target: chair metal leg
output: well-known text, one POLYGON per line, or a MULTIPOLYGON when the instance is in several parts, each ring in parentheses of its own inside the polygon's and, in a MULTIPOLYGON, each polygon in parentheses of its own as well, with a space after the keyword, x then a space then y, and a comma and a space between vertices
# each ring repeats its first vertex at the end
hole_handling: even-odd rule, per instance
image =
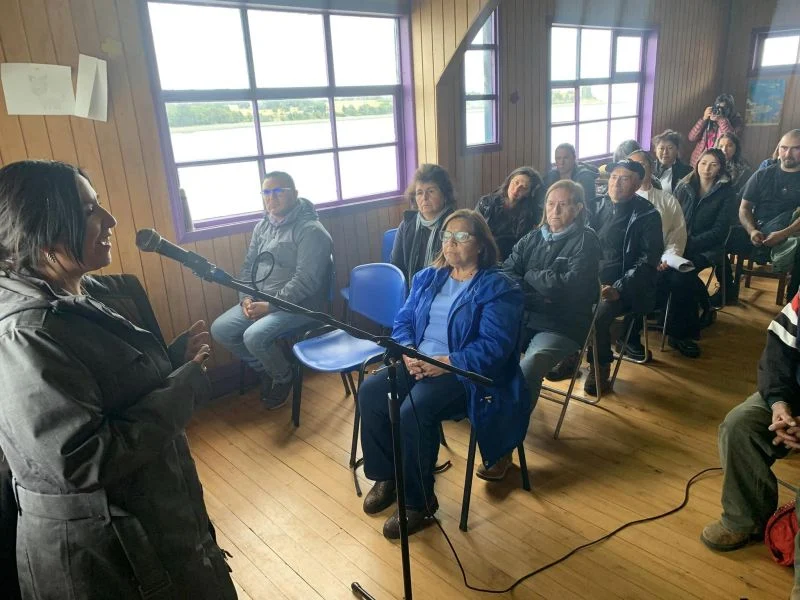
POLYGON ((531 487, 527 465, 524 448, 524 443, 520 443, 517 449, 520 466, 522 481, 522 486, 525 491, 530 491, 531 487))
MULTIPOLYGON (((446 471, 452 466, 452 462, 448 459, 443 464, 435 465, 433 470, 434 474, 440 474, 446 471)), ((445 435, 442 422, 440 422, 439 426, 440 440, 440 444, 445 447, 449 449, 445 435)))
POLYGON ((293 393, 292 404, 292 420, 295 427, 299 427, 300 421, 300 411, 302 387, 303 375, 303 366, 299 363, 295 363, 294 370, 295 370, 295 374, 292 393, 293 393))
MULTIPOLYGON (((562 405, 562 409, 554 432, 554 439, 558 439, 570 400, 572 396, 575 384, 582 365, 584 355, 586 354, 589 341, 594 339, 594 330, 592 329, 591 335, 588 335, 581 350, 576 368, 573 373, 571 380, 562 405)), ((546 387, 549 391, 552 388, 546 387)), ((597 344, 593 344, 593 350, 595 345, 597 344)))
MULTIPOLYGON (((613 375, 610 381, 611 385, 611 391, 613 389, 622 360, 624 360, 624 350, 626 347, 632 333, 632 330, 635 323, 635 318, 630 320, 631 321, 626 333, 622 348, 623 352, 617 357, 613 375)), ((599 384, 599 377, 598 382, 599 384)), ((599 392, 599 386, 598 389, 599 392)))
POLYGON ((356 459, 360 421, 360 409, 358 399, 358 390, 363 382, 364 376, 364 372, 366 365, 362 365, 358 374, 358 388, 352 388, 356 391, 353 395, 354 399, 354 412, 353 435, 351 443, 351 447, 350 460, 349 464, 352 470, 355 490, 358 497, 362 497, 362 492, 357 475, 357 469, 363 463, 363 459, 356 459))
POLYGON ((753 269, 753 260, 748 258, 745 267, 746 271, 745 280, 745 288, 750 288, 751 284, 751 273, 753 269))
POLYGON ((345 391, 347 396, 353 395, 348 381, 344 372, 343 371, 340 375, 345 391))
POLYGON ((662 333, 660 350, 663 352, 665 348, 666 334, 672 298, 672 292, 669 293, 664 313, 664 321, 661 333, 662 333))
POLYGON ((476 447, 476 432, 474 427, 470 423, 470 438, 468 455, 467 460, 464 490, 459 528, 462 531, 467 532, 467 526, 474 466, 476 447))
POLYGON ((245 391, 245 386, 246 366, 244 361, 240 361, 239 387, 239 396, 244 395, 245 391))
POLYGON ((779 279, 776 294, 776 305, 782 306, 785 302, 786 289, 787 283, 787 273, 783 273, 779 279))
POLYGON ((449 448, 446 438, 442 423, 441 422, 439 426, 440 438, 440 444, 445 447, 449 448))
MULTIPOLYGON (((349 389, 351 390, 354 397, 355 398, 357 394, 357 389, 355 385, 352 377, 352 373, 348 372, 346 375, 346 379, 349 385, 349 389)), ((363 381, 363 376, 362 371, 359 371, 359 386, 361 381, 363 381)))

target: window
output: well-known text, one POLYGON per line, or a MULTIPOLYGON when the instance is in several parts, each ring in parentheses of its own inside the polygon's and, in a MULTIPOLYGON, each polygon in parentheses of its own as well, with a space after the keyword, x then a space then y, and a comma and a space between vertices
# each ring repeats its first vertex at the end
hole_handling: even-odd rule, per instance
POLYGON ((642 131, 642 109, 646 83, 644 69, 648 32, 640 30, 589 28, 554 25, 551 30, 550 61, 550 156, 553 157, 555 147, 564 142, 574 144, 579 159, 599 159, 609 156, 619 143, 627 139, 640 139, 642 131))
POLYGON ((466 147, 483 150, 492 149, 499 145, 498 92, 498 75, 497 11, 495 10, 487 19, 481 28, 470 41, 466 49, 464 59, 464 136, 466 147))
POLYGON ((362 16, 174 3, 155 0, 146 3, 157 75, 155 88, 160 116, 179 241, 187 241, 244 230, 264 214, 259 185, 267 172, 279 169, 292 174, 300 195, 321 206, 400 195, 406 176, 404 139, 403 86, 400 69, 400 18, 391 16, 362 16))
POLYGON ((800 64, 800 29, 787 29, 755 32, 755 50, 751 67, 751 74, 777 72, 790 72, 797 69, 798 64, 800 64))

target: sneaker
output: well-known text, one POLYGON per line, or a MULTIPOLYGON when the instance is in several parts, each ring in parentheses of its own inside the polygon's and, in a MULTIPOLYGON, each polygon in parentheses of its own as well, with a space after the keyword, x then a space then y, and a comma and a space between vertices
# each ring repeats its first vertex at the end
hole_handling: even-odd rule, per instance
MULTIPOLYGON (((592 396, 597 396, 597 390, 598 390, 594 367, 591 363, 588 368, 588 375, 584 385, 584 392, 592 396)), ((600 365, 600 377, 601 375, 600 389, 603 394, 608 393, 612 391, 610 379, 610 364, 605 365, 600 365)))
POLYGON ((618 355, 624 355, 637 362, 649 362, 652 358, 652 354, 648 349, 647 353, 638 336, 631 335, 631 336, 624 348, 624 353, 623 350, 623 344, 621 340, 618 340, 615 345, 615 349, 618 355))
POLYGON ((261 401, 263 406, 268 410, 275 410, 285 405, 289 399, 289 395, 292 389, 293 383, 291 380, 284 383, 273 383, 270 391, 266 396, 262 396, 261 401))
POLYGON ((487 481, 501 481, 506 475, 513 462, 512 461, 512 453, 508 453, 508 454, 500 458, 495 464, 490 467, 486 467, 482 463, 477 470, 477 477, 487 481))
MULTIPOLYGON (((431 505, 429 510, 420 510, 407 508, 406 513, 408 535, 412 535, 417 532, 429 526, 435 522, 434 514, 439 509, 438 500, 434 494, 431 499, 431 505)), ((400 526, 398 509, 396 510, 386 521, 383 528, 383 535, 388 539, 400 539, 400 526)))
POLYGON ((366 514, 376 514, 383 511, 394 503, 396 499, 396 488, 394 479, 385 481, 376 481, 372 488, 365 498, 363 505, 363 509, 366 514))
POLYGON ((701 354, 701 350, 697 343, 690 339, 679 339, 669 336, 667 341, 670 346, 678 350, 683 355, 689 358, 698 358, 701 354))
POLYGON ((578 366, 579 357, 579 353, 575 353, 564 358, 552 369, 545 375, 545 378, 551 381, 559 381, 567 379, 571 379, 578 366))
POLYGON ((745 533, 732 531, 727 528, 718 520, 706 526, 703 530, 700 537, 701 541, 709 548, 721 552, 726 552, 735 550, 741 548, 762 537, 758 534, 745 533))

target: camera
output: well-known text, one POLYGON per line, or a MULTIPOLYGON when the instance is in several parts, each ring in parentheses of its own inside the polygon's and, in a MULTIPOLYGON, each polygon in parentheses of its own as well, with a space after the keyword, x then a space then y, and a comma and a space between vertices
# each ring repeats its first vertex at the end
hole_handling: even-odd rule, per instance
POLYGON ((717 116, 726 114, 725 113, 725 106, 717 103, 713 105, 712 110, 712 114, 717 116))

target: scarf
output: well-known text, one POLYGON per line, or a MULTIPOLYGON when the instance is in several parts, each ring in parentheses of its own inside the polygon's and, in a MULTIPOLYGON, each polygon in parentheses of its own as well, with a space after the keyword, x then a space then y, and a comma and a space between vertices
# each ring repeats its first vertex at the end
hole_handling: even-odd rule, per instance
POLYGON ((422 228, 426 228, 429 232, 424 261, 419 267, 423 267, 432 263, 434 259, 434 250, 441 225, 448 210, 446 206, 442 211, 433 218, 429 220, 424 219, 421 213, 417 211, 415 230, 408 265, 408 280, 410 281, 414 275, 419 269, 417 264, 419 260, 419 235, 422 228))
POLYGON ((578 226, 578 222, 574 221, 567 227, 559 232, 551 232, 547 224, 543 224, 540 229, 544 240, 548 242, 556 242, 571 234, 578 226))

